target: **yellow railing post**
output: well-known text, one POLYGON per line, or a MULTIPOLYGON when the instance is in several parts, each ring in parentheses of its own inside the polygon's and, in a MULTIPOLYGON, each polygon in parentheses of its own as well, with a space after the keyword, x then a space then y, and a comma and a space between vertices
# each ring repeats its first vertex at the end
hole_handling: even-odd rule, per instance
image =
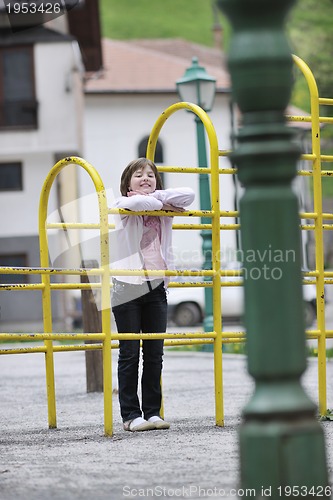
POLYGON ((101 262, 101 266, 103 270, 102 278, 101 298, 102 332, 106 334, 103 343, 103 376, 104 398, 104 427, 105 435, 112 436, 113 432, 112 401, 112 363, 111 340, 111 306, 109 262, 109 238, 108 209, 104 186, 98 193, 100 212, 100 240, 101 262))
POLYGON ((325 415, 327 411, 326 382, 326 336, 325 313, 324 263, 323 226, 322 199, 321 157, 319 99, 317 84, 313 75, 310 69, 302 59, 294 55, 293 57, 294 61, 303 74, 307 82, 309 88, 311 103, 311 110, 312 126, 311 133, 312 139, 313 171, 314 211, 316 215, 314 220, 315 228, 315 255, 316 269, 318 273, 317 278, 316 296, 317 302, 317 323, 319 332, 318 341, 318 375, 319 397, 319 410, 321 415, 325 415))
MULTIPOLYGON (((109 266, 109 240, 108 211, 106 195, 104 185, 97 171, 87 162, 83 159, 78 157, 67 157, 56 163, 46 178, 41 192, 39 210, 40 259, 42 267, 49 267, 48 253, 47 224, 47 209, 50 191, 54 180, 63 168, 70 164, 76 164, 85 169, 93 181, 98 197, 100 224, 100 245, 102 274, 101 279, 102 333, 106 334, 103 342, 103 371, 104 393, 104 427, 106 435, 112 435, 112 371, 111 340, 111 317, 109 266)), ((49 427, 56 427, 56 411, 53 354, 53 345, 52 340, 44 340, 46 348, 46 371, 49 423, 49 427)), ((50 274, 43 274, 43 307, 44 333, 52 333, 52 320, 50 274)))
MULTIPOLYGON (((56 409, 55 384, 54 371, 53 340, 44 340, 44 344, 46 349, 45 354, 46 378, 47 401, 48 407, 48 420, 49 428, 57 428, 56 409)), ((39 210, 39 232, 40 254, 40 267, 49 267, 48 241, 46 228, 47 214, 48 198, 53 179, 49 176, 47 180, 44 184, 41 192, 39 210)), ((51 291, 50 286, 50 274, 42 274, 41 279, 44 287, 42 290, 42 300, 43 322, 44 333, 52 333, 53 329, 52 322, 51 291)))

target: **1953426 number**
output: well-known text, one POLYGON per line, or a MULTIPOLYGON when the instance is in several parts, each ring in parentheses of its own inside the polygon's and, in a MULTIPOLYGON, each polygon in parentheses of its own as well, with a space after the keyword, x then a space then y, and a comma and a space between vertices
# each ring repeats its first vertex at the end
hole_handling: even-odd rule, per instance
POLYGON ((58 14, 62 12, 62 4, 59 2, 55 3, 51 2, 42 3, 38 2, 39 3, 31 2, 19 2, 7 2, 5 5, 7 14, 32 14, 37 13, 54 14, 58 14))
POLYGON ((319 486, 306 487, 308 486, 281 486, 277 488, 280 497, 293 497, 297 496, 310 498, 310 496, 317 497, 331 498, 332 492, 332 486, 323 486, 317 485, 319 486))

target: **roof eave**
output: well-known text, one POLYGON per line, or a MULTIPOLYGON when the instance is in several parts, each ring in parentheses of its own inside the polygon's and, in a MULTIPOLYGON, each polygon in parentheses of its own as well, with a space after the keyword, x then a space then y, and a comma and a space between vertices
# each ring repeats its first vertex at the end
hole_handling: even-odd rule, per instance
MULTIPOLYGON (((122 94, 127 95, 132 94, 136 95, 149 94, 177 94, 177 89, 117 89, 85 89, 84 92, 85 94, 94 95, 99 95, 104 94, 102 95, 113 94, 122 94)), ((217 94, 230 94, 232 89, 226 88, 221 88, 223 87, 215 89, 217 94)))

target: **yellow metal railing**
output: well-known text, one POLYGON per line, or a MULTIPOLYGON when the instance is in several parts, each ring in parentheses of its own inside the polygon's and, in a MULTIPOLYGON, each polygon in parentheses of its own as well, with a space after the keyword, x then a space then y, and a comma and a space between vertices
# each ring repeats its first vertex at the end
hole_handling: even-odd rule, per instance
MULTIPOLYGON (((333 338, 333 330, 326 330, 325 311, 325 285, 333 284, 333 272, 325 271, 324 266, 324 252, 323 231, 333 230, 333 223, 323 223, 324 220, 333 220, 333 213, 323 213, 322 206, 322 178, 333 177, 332 170, 322 170, 322 163, 333 162, 333 155, 321 154, 321 124, 333 124, 333 118, 320 116, 320 105, 333 106, 333 98, 320 98, 315 79, 310 69, 303 60, 294 55, 294 61, 306 80, 309 92, 311 109, 310 116, 287 116, 287 120, 291 122, 306 122, 311 123, 311 154, 301 154, 301 159, 312 163, 312 170, 299 170, 297 175, 312 177, 313 181, 313 212, 299 212, 300 219, 312 219, 314 224, 300 224, 301 230, 314 231, 315 243, 315 271, 304 272, 304 277, 314 279, 303 283, 314 283, 316 287, 317 328, 306 331, 307 338, 318 340, 318 388, 319 412, 323 417, 327 412, 327 391, 326 368, 326 338, 333 338)), ((223 224, 219 229, 230 230, 239 229, 240 224, 223 224)), ((219 174, 237 174, 237 168, 232 169, 219 169, 219 174)), ((224 217, 238 217, 240 213, 236 211, 220 214, 224 217)), ((226 156, 231 152, 219 150, 219 156, 226 156)), ((243 335, 245 341, 245 332, 238 332, 243 335)))
POLYGON ((16 349, 1 349, 0 354, 36 352, 45 352, 48 416, 49 428, 56 428, 56 405, 54 371, 54 352, 83 349, 88 350, 96 347, 96 345, 72 346, 53 346, 53 340, 84 340, 93 339, 102 341, 103 357, 104 389, 104 411, 105 435, 112 435, 112 403, 111 339, 110 300, 109 256, 109 243, 108 210, 104 186, 98 172, 85 160, 75 157, 67 157, 54 165, 47 177, 41 191, 39 211, 40 266, 40 268, 1 268, 1 274, 40 274, 42 283, 13 285, 1 285, 0 290, 41 290, 42 297, 44 333, 14 334, 0 333, 0 341, 31 340, 44 341, 44 345, 40 346, 16 349), (98 201, 100 218, 98 226, 100 234, 100 258, 101 266, 97 269, 57 269, 49 267, 49 253, 47 231, 52 225, 47 225, 47 215, 49 195, 54 181, 61 170, 69 164, 75 164, 85 169, 90 176, 95 186, 98 201), (58 289, 79 289, 92 288, 95 284, 61 283, 51 283, 51 277, 57 275, 99 275, 101 279, 100 287, 102 291, 102 332, 98 334, 93 333, 79 334, 53 333, 51 297, 51 291, 58 289))
MULTIPOLYGON (((211 176, 211 212, 197 212, 198 215, 204 215, 211 218, 212 246, 212 276, 213 298, 214 361, 215 403, 215 409, 216 425, 224 426, 223 397, 222 364, 222 328, 221 305, 220 240, 220 211, 219 188, 219 154, 217 136, 213 125, 209 117, 199 106, 189 103, 175 103, 162 113, 152 129, 148 143, 147 152, 147 158, 154 159, 156 145, 159 134, 164 124, 169 117, 177 111, 182 109, 186 109, 192 112, 199 117, 203 124, 208 137, 210 154, 210 167, 209 172, 211 176)), ((196 173, 204 173, 202 169, 195 169, 196 173)), ((186 169, 179 170, 176 168, 172 171, 186 171, 186 169)), ((208 169, 204 168, 204 172, 208 174, 208 169)), ((202 225, 196 225, 196 228, 202 228, 202 225)))
MULTIPOLYGON (((104 422, 106 435, 112 435, 112 381, 111 358, 111 331, 110 300, 109 255, 109 236, 107 202, 104 185, 97 171, 85 160, 75 157, 68 157, 58 162, 50 171, 43 185, 40 198, 39 213, 40 263, 42 268, 47 268, 49 264, 49 257, 47 231, 47 215, 50 190, 56 177, 64 167, 71 163, 81 166, 89 175, 94 184, 97 195, 99 210, 100 254, 100 269, 96 270, 101 277, 102 315, 103 380, 104 392, 104 422)), ((51 339, 44 338, 45 347, 46 375, 48 405, 49 427, 56 427, 56 410, 53 353, 54 347, 51 339)), ((44 333, 52 333, 51 289, 50 273, 41 273, 43 286, 42 293, 43 315, 44 333)), ((86 270, 80 269, 77 274, 86 274, 86 270)), ((58 273, 54 269, 52 273, 58 273)))
MULTIPOLYGON (((185 270, 181 271, 150 271, 151 275, 159 275, 212 276, 212 282, 199 285, 213 287, 214 332, 191 332, 156 334, 118 334, 111 332, 110 309, 110 276, 139 275, 144 272, 140 270, 109 270, 109 243, 108 234, 115 226, 108 221, 109 214, 126 212, 132 215, 139 215, 135 212, 108 209, 103 182, 95 169, 83 159, 75 157, 68 157, 58 162, 51 170, 44 183, 41 193, 39 215, 40 257, 40 268, 0 268, 0 274, 38 274, 42 277, 40 283, 16 285, 12 284, 0 285, 0 290, 41 290, 42 296, 44 333, 10 334, 0 333, 0 341, 33 340, 45 342, 43 346, 1 349, 0 354, 41 352, 45 352, 49 428, 57 427, 53 352, 103 349, 104 397, 104 427, 106 435, 112 435, 112 391, 111 348, 118 347, 117 341, 121 339, 138 339, 165 338, 165 345, 214 343, 214 365, 216 420, 217 425, 223 425, 222 340, 220 275, 219 249, 220 237, 218 146, 215 130, 209 117, 200 107, 187 103, 178 103, 165 110, 153 126, 146 157, 153 159, 158 135, 164 123, 172 114, 181 109, 190 110, 202 120, 206 130, 210 146, 210 168, 206 171, 211 175, 212 195, 213 203, 211 211, 189 211, 182 215, 211 218, 211 224, 174 224, 174 229, 202 229, 208 227, 212 230, 213 258, 212 269, 197 272, 185 270), (79 223, 47 223, 48 199, 54 180, 63 168, 70 164, 75 164, 85 169, 94 183, 98 199, 100 223, 91 224, 79 223), (85 289, 101 288, 102 333, 53 333, 51 299, 52 290, 85 289), (51 229, 100 229, 100 267, 95 269, 58 269, 49 267, 49 253, 47 232, 51 229), (80 276, 85 275, 100 276, 101 283, 51 283, 51 276, 66 275, 80 276), (54 345, 52 341, 71 340, 89 340, 102 341, 98 344, 72 345, 54 345)), ((153 211, 151 215, 168 215, 162 211, 153 211)), ((184 171, 181 167, 169 167, 174 172, 184 171)), ((185 169, 195 173, 202 172, 202 169, 185 169)), ((231 342, 234 335, 226 337, 225 342, 231 342)))
POLYGON ((323 99, 319 98, 317 85, 314 77, 311 71, 304 61, 298 57, 294 55, 294 61, 303 74, 307 82, 310 94, 311 114, 311 133, 312 151, 309 159, 312 163, 313 193, 314 213, 306 217, 314 219, 315 250, 316 280, 317 320, 317 332, 310 332, 318 338, 318 377, 319 399, 319 410, 321 415, 325 415, 327 411, 326 378, 326 334, 327 336, 325 321, 325 297, 324 252, 323 233, 324 227, 323 223, 322 198, 322 180, 321 161, 332 161, 333 157, 325 156, 321 157, 320 123, 333 123, 332 119, 320 117, 320 104, 333 104, 333 99, 323 99))
MULTIPOLYGON (((245 342, 245 331, 222 331, 221 286, 242 286, 242 281, 221 281, 221 277, 242 275, 241 271, 220 270, 220 231, 240 229, 238 223, 221 224, 220 218, 238 218, 238 211, 221 210, 219 195, 219 176, 237 174, 237 168, 219 168, 219 157, 227 157, 231 151, 219 150, 215 130, 209 117, 200 107, 189 103, 178 103, 171 106, 160 115, 152 129, 147 148, 147 157, 153 160, 158 137, 165 122, 177 111, 185 109, 191 111, 200 118, 205 127, 210 147, 210 166, 204 169, 200 168, 167 166, 159 167, 159 171, 195 174, 206 173, 211 176, 211 211, 191 210, 184 213, 173 213, 175 217, 203 217, 212 219, 210 223, 173 224, 173 230, 212 230, 212 269, 197 271, 182 270, 174 271, 149 271, 151 275, 186 276, 210 276, 212 281, 179 283, 171 281, 170 286, 178 287, 191 286, 213 287, 213 332, 191 332, 155 334, 118 334, 111 331, 110 291, 110 276, 139 275, 144 271, 109 270, 109 231, 114 229, 114 224, 109 223, 109 215, 116 213, 139 214, 125 210, 108 209, 104 185, 98 173, 86 160, 75 157, 65 158, 54 165, 45 181, 41 192, 39 214, 40 268, 0 268, 0 274, 31 274, 40 275, 41 283, 27 284, 0 284, 0 290, 40 290, 42 295, 44 333, 17 334, 13 333, 0 333, 0 342, 22 340, 43 341, 43 346, 0 349, 0 354, 40 352, 45 353, 49 428, 57 427, 53 353, 58 352, 103 349, 104 395, 104 427, 106 435, 112 435, 113 430, 112 413, 112 368, 111 348, 117 348, 119 339, 137 339, 164 338, 166 346, 193 344, 214 344, 215 417, 217 426, 224 426, 222 362, 222 344, 245 342), (47 223, 48 199, 53 182, 62 169, 69 164, 74 164, 86 170, 95 186, 99 209, 99 223, 77 223, 71 222, 47 223), (51 299, 52 290, 97 289, 101 290, 102 331, 98 333, 53 333, 51 299), (58 269, 49 267, 48 229, 98 229, 100 236, 100 267, 93 269, 58 269), (51 277, 56 275, 89 276, 100 276, 100 283, 51 283, 51 277), (54 345, 54 341, 71 340, 80 341, 91 339, 100 343, 76 345, 54 345)), ((302 60, 294 56, 295 62, 303 73, 308 83, 311 100, 311 117, 286 117, 291 121, 306 121, 312 123, 312 153, 302 155, 302 159, 313 163, 312 170, 299 170, 298 175, 312 176, 314 191, 314 212, 300 213, 300 219, 312 219, 314 224, 300 224, 301 230, 313 230, 315 235, 316 269, 303 275, 316 284, 317 296, 317 329, 307 331, 307 338, 318 339, 318 379, 320 412, 323 416, 327 412, 326 391, 326 338, 333 338, 333 330, 326 330, 324 284, 333 284, 333 272, 324 271, 323 230, 333 230, 333 224, 323 224, 323 220, 333 220, 333 214, 322 213, 322 193, 321 178, 331 176, 331 171, 321 170, 321 162, 333 161, 333 156, 321 154, 320 123, 333 123, 333 119, 318 116, 320 104, 333 105, 333 99, 319 98, 316 83, 310 70, 302 60)), ((163 211, 143 212, 157 216, 167 214, 163 211)))

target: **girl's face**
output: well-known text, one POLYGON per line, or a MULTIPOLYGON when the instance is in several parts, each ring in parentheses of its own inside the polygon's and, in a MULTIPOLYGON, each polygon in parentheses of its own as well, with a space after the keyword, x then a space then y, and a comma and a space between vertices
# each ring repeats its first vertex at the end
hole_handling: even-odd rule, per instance
POLYGON ((145 167, 134 172, 131 178, 129 188, 130 191, 137 191, 146 194, 153 193, 156 189, 156 178, 154 173, 150 166, 146 165, 145 167))

